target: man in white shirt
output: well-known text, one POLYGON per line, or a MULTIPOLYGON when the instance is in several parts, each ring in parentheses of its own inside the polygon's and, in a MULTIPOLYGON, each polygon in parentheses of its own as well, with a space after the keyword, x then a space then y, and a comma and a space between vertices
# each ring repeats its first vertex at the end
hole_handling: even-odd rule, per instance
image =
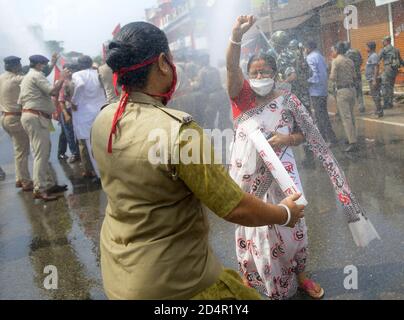
POLYGON ((78 62, 81 70, 73 75, 73 81, 75 90, 72 98, 73 120, 73 125, 76 137, 79 141, 80 153, 85 172, 83 173, 83 177, 93 178, 97 176, 99 177, 98 169, 91 152, 90 135, 92 125, 101 109, 107 102, 104 90, 97 70, 92 69, 93 61, 89 56, 84 56, 79 58, 78 62))

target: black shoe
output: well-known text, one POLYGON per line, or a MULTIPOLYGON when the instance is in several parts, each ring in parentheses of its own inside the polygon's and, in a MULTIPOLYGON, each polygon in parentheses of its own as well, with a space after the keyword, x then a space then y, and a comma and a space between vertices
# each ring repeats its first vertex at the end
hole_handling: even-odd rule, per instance
POLYGON ((344 151, 347 153, 355 152, 359 151, 359 147, 356 143, 354 144, 350 144, 348 148, 344 151))
POLYGON ((381 118, 384 117, 384 112, 383 111, 379 111, 375 113, 375 116, 377 116, 377 118, 381 118))
POLYGON ((64 154, 62 154, 58 156, 58 159, 61 160, 67 160, 68 158, 69 157, 64 154))
POLYGON ((68 190, 68 186, 66 185, 62 186, 56 185, 52 187, 45 192, 48 194, 54 194, 63 193, 67 191, 68 190))

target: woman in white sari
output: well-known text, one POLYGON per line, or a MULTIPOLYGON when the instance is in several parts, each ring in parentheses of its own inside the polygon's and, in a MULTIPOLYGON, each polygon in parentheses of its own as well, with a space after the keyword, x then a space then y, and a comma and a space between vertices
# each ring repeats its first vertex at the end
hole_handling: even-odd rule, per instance
MULTIPOLYGON (((286 194, 297 192, 303 192, 293 153, 291 147, 301 145, 305 140, 312 151, 321 163, 329 177, 339 203, 342 208, 357 246, 364 247, 379 236, 352 192, 342 170, 304 106, 292 93, 275 89, 275 82, 277 71, 276 61, 272 56, 264 54, 254 56, 250 59, 247 72, 250 80, 245 80, 242 71, 239 66, 242 36, 251 28, 255 21, 253 16, 240 16, 234 28, 227 58, 229 95, 232 99, 232 106, 236 132, 232 153, 230 174, 243 190, 267 202, 276 202, 286 194), (272 173, 277 172, 273 164, 265 160, 265 153, 258 153, 255 144, 254 137, 250 135, 251 129, 263 134, 273 148, 298 190, 281 190, 272 173)), ((305 272, 308 242, 306 225, 303 218, 292 230, 277 225, 255 228, 238 227, 236 233, 237 253, 240 269, 247 283, 272 299, 286 299, 292 297, 299 287, 314 299, 321 299, 324 295, 324 290, 312 280, 308 279, 305 272)))
MULTIPOLYGON (((305 141, 304 135, 297 129, 292 114, 286 111, 287 93, 275 89, 276 60, 268 55, 259 55, 251 59, 248 68, 249 81, 245 80, 242 71, 239 66, 242 35, 248 31, 255 22, 253 17, 242 16, 238 18, 232 37, 227 59, 228 63, 228 80, 229 92, 232 102, 237 134, 233 148, 231 174, 234 180, 246 191, 254 194, 267 202, 276 203, 285 196, 277 184, 265 178, 267 169, 263 163, 256 159, 252 153, 248 152, 250 145, 246 141, 246 133, 242 127, 243 122, 253 117, 261 125, 261 130, 266 136, 298 188, 302 192, 300 179, 297 171, 293 152, 290 147, 299 145, 305 141)), ((303 218, 293 229, 277 226, 270 226, 258 228, 238 227, 236 233, 237 253, 240 269, 244 276, 246 283, 272 299, 286 299, 292 297, 296 292, 299 286, 313 298, 319 299, 324 296, 324 290, 317 284, 306 277, 305 268, 307 257, 307 228, 303 218)))

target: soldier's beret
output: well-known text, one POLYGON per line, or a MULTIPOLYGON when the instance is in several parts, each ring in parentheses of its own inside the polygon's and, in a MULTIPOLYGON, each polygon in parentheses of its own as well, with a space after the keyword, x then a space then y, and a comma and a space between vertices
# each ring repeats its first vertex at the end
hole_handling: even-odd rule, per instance
POLYGON ((49 61, 49 59, 41 55, 34 55, 30 57, 29 58, 30 62, 34 64, 47 64, 49 61))

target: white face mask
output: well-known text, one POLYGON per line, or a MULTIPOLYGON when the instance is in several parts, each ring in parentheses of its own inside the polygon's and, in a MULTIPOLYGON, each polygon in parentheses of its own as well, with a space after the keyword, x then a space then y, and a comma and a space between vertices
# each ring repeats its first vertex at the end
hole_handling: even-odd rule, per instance
POLYGON ((253 91, 258 95, 262 97, 264 97, 268 95, 273 91, 275 84, 275 83, 274 79, 270 78, 265 78, 263 79, 250 79, 250 85, 253 91))

